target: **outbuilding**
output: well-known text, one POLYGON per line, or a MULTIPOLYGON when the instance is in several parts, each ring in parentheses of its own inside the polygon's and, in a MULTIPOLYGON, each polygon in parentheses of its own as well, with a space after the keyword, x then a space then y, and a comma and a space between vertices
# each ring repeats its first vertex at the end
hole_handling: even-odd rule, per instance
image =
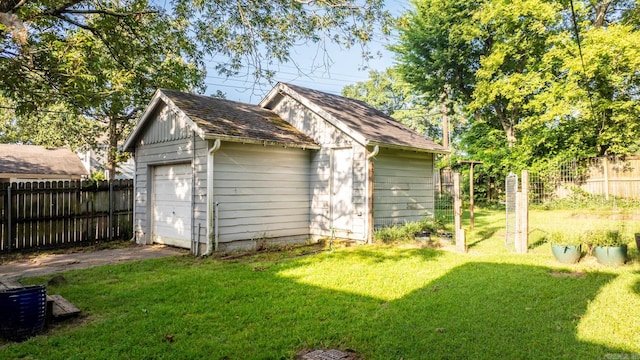
POLYGON ((65 181, 80 180, 88 177, 89 174, 83 165, 79 157, 67 147, 62 147, 48 148, 43 146, 15 144, 0 144, 0 183, 17 182, 46 181, 65 181))
POLYGON ((358 242, 370 242, 374 228, 416 220, 434 214, 434 154, 447 152, 443 147, 420 135, 363 102, 284 83, 278 83, 258 106, 164 89, 158 90, 124 146, 136 158, 134 231, 138 243, 161 243, 190 249, 197 254, 307 241, 330 236, 358 242))

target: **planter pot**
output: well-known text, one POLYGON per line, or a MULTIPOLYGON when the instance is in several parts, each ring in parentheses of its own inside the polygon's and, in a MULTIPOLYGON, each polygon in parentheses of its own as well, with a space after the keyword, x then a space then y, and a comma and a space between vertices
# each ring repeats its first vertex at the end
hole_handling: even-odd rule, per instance
POLYGON ((600 264, 611 266, 620 266, 626 263, 627 257, 627 245, 621 246, 594 246, 593 253, 600 264))
POLYGON ((552 244, 552 252, 557 261, 568 264, 573 264, 579 261, 581 254, 581 245, 564 245, 552 244))
POLYGON ((428 231, 422 231, 414 233, 414 237, 416 241, 430 241, 431 239, 431 233, 428 231))
POLYGON ((443 241, 447 243, 452 243, 453 241, 453 235, 452 233, 444 232, 443 233, 439 233, 438 238, 441 241, 443 241))
POLYGON ((11 340, 18 341, 22 341, 42 331, 46 318, 46 289, 44 285, 36 285, 0 291, 0 331, 4 337, 11 340))

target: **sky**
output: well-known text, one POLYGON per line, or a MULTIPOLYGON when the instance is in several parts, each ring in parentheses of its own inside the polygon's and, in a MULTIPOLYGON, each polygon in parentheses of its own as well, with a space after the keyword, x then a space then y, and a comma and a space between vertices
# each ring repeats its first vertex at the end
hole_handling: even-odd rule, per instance
MULTIPOLYGON (((226 99, 253 104, 259 103, 267 93, 278 81, 285 82, 334 94, 339 94, 344 86, 368 80, 369 71, 373 70, 382 71, 392 66, 394 62, 394 54, 386 50, 385 46, 393 42, 393 37, 386 37, 378 31, 368 45, 370 53, 379 55, 368 61, 362 59, 362 50, 359 46, 349 49, 344 49, 336 45, 330 45, 326 54, 315 45, 301 46, 292 49, 293 63, 274 65, 272 69, 277 72, 272 83, 261 82, 255 85, 252 75, 241 75, 227 78, 217 74, 214 66, 225 59, 207 59, 207 75, 205 81, 207 88, 205 94, 210 95, 219 90, 225 94, 226 99)), ((385 0, 385 6, 395 17, 410 7, 409 0, 385 0)))

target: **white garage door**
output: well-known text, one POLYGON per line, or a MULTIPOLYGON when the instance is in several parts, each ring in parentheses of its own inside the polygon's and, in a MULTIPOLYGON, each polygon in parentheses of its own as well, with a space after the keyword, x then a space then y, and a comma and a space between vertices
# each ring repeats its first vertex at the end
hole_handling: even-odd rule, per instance
POLYGON ((190 248, 191 230, 191 208, 192 186, 192 173, 191 164, 178 164, 155 167, 153 174, 153 198, 152 203, 153 211, 153 228, 152 237, 154 242, 169 245, 185 248, 190 248))

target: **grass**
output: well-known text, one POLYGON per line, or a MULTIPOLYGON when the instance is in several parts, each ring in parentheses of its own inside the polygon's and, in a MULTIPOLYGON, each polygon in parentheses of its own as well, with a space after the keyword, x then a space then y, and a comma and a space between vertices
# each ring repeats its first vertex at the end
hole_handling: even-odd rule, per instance
MULTIPOLYGON (((229 260, 182 257, 120 264, 64 273, 68 283, 49 287, 47 292, 61 294, 83 310, 82 318, 53 325, 45 333, 21 343, 0 343, 0 359, 105 359, 122 358, 167 359, 293 359, 300 350, 322 348, 352 349, 366 359, 473 359, 638 358, 640 353, 640 266, 635 246, 630 246, 631 262, 620 268, 606 268, 587 257, 576 265, 563 265, 554 261, 548 245, 543 242, 532 246, 529 254, 517 255, 504 248, 504 213, 497 211, 476 211, 476 227, 468 233, 469 253, 459 254, 447 249, 424 248, 414 244, 359 246, 326 251, 314 255, 298 256, 301 251, 260 254, 229 260)), ((543 223, 557 223, 557 228, 582 221, 592 225, 596 220, 587 220, 587 214, 553 211, 530 215, 532 237, 553 231, 554 227, 543 223)), ((49 278, 28 278, 23 283, 45 283, 49 278)))

